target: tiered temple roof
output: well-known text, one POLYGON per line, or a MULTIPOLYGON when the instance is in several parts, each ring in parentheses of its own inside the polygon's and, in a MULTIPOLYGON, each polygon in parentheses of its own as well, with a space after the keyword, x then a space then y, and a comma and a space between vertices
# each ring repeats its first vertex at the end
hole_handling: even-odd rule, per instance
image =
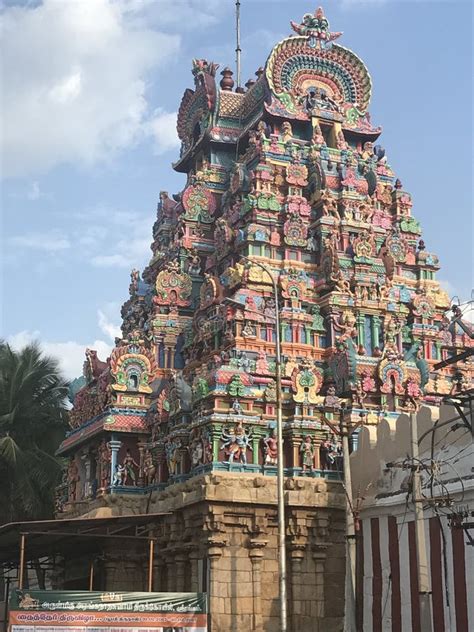
POLYGON ((182 150, 173 168, 188 175, 184 190, 174 196, 161 191, 153 232, 152 257, 144 272, 132 271, 129 297, 122 309, 122 335, 106 363, 88 349, 85 370, 86 385, 76 394, 71 419, 72 429, 59 451, 71 458, 62 501, 75 501, 114 490, 139 490, 163 486, 207 470, 247 471, 275 475, 275 301, 273 279, 279 288, 283 365, 284 460, 287 475, 331 476, 331 462, 337 459, 337 440, 332 430, 335 411, 343 400, 352 423, 371 425, 423 403, 437 407, 445 396, 462 389, 469 379, 467 364, 460 362, 435 373, 433 365, 471 342, 462 330, 449 326, 449 298, 435 279, 440 263, 421 238, 420 224, 412 214, 413 200, 391 169, 386 151, 377 141, 382 129, 371 122, 369 108, 372 86, 366 66, 352 51, 334 42, 342 34, 332 33, 321 10, 291 25, 295 33, 277 44, 254 79, 235 91, 232 71, 225 67, 217 81, 218 64, 193 59, 194 88, 185 90, 176 122, 182 150))

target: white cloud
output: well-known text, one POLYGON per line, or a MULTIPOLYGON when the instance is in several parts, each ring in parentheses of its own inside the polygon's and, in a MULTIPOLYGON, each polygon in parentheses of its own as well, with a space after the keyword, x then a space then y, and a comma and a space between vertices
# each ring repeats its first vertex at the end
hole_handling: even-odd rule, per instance
POLYGON ((121 337, 121 331, 120 326, 116 325, 110 321, 104 313, 100 310, 98 310, 99 322, 99 326, 104 333, 113 341, 115 340, 115 337, 121 337))
POLYGON ((48 95, 53 102, 60 104, 66 104, 75 100, 80 95, 81 89, 81 71, 77 68, 73 73, 51 88, 48 95))
POLYGON ((459 302, 464 303, 472 299, 473 295, 473 290, 470 288, 458 286, 450 281, 443 279, 437 279, 442 289, 447 292, 447 293, 454 303, 458 303, 459 302))
POLYGON ((115 252, 97 255, 91 258, 90 262, 97 267, 114 267, 125 268, 140 267, 147 263, 151 256, 149 248, 151 241, 151 237, 147 235, 146 237, 139 237, 127 239, 122 239, 113 245, 115 252))
MULTIPOLYGON (((361 5, 382 6, 385 5, 392 0, 341 0, 341 4, 342 8, 350 8, 354 7, 359 9, 361 5)), ((404 1, 409 2, 413 0, 401 0, 402 2, 404 1)), ((434 1, 432 0, 425 0, 428 1, 434 1)))
POLYGON ((223 19, 225 15, 233 11, 233 2, 225 2, 218 0, 117 0, 122 10, 137 22, 159 25, 161 29, 165 26, 171 29, 178 28, 180 32, 184 30, 201 29, 217 23, 223 19))
POLYGON ((69 381, 82 375, 82 369, 85 358, 85 349, 89 348, 97 350, 99 358, 104 361, 110 354, 112 350, 112 346, 103 340, 96 340, 88 344, 82 344, 75 341, 60 342, 56 342, 41 340, 39 331, 29 331, 25 330, 9 337, 7 341, 14 349, 20 350, 25 346, 30 343, 37 340, 45 354, 55 357, 58 361, 61 369, 69 381))
POLYGON ((30 201, 35 201, 42 197, 42 193, 38 181, 33 181, 35 182, 32 182, 30 187, 27 193, 27 199, 32 200, 30 201))
POLYGON ((86 220, 90 230, 95 229, 99 235, 102 228, 104 231, 101 238, 87 253, 87 261, 94 266, 102 268, 109 267, 126 268, 130 269, 134 267, 141 268, 148 263, 151 256, 150 246, 152 239, 149 217, 142 214, 119 210, 114 210, 101 206, 85 212, 83 216, 86 220))
POLYGON ((67 231, 54 229, 48 232, 30 232, 9 237, 7 241, 8 248, 7 253, 13 263, 25 249, 44 253, 55 256, 47 258, 49 262, 58 262, 67 254, 68 258, 83 261, 95 267, 106 268, 142 268, 149 262, 151 255, 150 246, 152 239, 150 224, 150 217, 144 214, 102 206, 70 213, 71 222, 75 227, 67 231))
POLYGON ((71 248, 71 243, 68 237, 60 231, 54 230, 46 233, 30 233, 23 235, 14 236, 9 239, 9 245, 15 248, 33 249, 56 253, 71 248))
POLYGON ((113 343, 116 337, 122 338, 121 330, 119 325, 115 324, 109 316, 109 313, 112 313, 115 318, 119 313, 119 309, 117 303, 111 303, 98 310, 98 322, 99 326, 103 333, 107 335, 113 343))
POLYGON ((168 113, 161 110, 157 110, 153 118, 149 121, 148 128, 151 135, 154 140, 154 153, 158 155, 162 154, 169 150, 178 148, 180 144, 176 129, 177 113, 168 113))
MULTIPOLYGON (((1 14, 3 79, 2 112, 3 132, 2 159, 5 176, 22 176, 44 172, 61 163, 79 163, 87 165, 110 159, 117 151, 146 138, 149 120, 154 118, 147 101, 146 89, 148 73, 167 61, 179 49, 180 37, 163 33, 150 27, 145 20, 139 20, 140 4, 136 3, 134 20, 126 3, 112 0, 95 0, 91 2, 44 0, 43 4, 6 7, 1 14)), ((165 13, 173 3, 164 0, 163 7, 165 13)))

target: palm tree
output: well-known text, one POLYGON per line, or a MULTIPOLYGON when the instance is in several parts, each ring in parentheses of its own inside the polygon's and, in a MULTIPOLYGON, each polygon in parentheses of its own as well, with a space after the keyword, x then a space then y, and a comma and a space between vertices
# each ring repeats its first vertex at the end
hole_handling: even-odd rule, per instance
POLYGON ((67 405, 68 383, 61 374, 57 361, 44 355, 36 342, 17 352, 4 342, 0 341, 0 524, 13 521, 52 518, 54 511, 54 493, 62 474, 62 462, 55 457, 55 452, 65 434, 67 427, 67 405))

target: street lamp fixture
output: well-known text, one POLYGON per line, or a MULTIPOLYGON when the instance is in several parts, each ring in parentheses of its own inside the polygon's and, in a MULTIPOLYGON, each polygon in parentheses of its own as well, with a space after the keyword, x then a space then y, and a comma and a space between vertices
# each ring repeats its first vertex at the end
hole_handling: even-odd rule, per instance
MULTIPOLYGON (((277 462, 277 503, 278 525, 278 545, 279 579, 280 625, 281 632, 287 632, 287 596, 286 551, 285 511, 284 496, 284 466, 283 443, 282 398, 281 359, 281 338, 280 317, 278 284, 270 269, 266 265, 242 255, 240 259, 245 261, 262 269, 272 281, 275 304, 275 328, 276 332, 275 343, 276 418, 277 442, 278 457, 277 462)), ((245 305, 231 299, 224 299, 229 303, 245 309, 245 305)))

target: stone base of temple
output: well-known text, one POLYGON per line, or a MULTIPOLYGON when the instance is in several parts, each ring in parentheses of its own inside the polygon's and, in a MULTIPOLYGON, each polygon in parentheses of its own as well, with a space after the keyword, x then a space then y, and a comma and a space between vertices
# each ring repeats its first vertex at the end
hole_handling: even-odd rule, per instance
MULTIPOLYGON (((101 517, 134 513, 167 513, 156 519, 156 539, 153 584, 154 591, 202 591, 208 593, 212 632, 227 632, 240 629, 271 632, 279 630, 278 564, 277 545, 277 478, 250 474, 210 473, 144 496, 109 494, 93 501, 79 503, 61 516, 101 517)), ((345 538, 344 492, 339 482, 316 478, 296 477, 285 480, 289 629, 300 632, 341 630, 344 606, 345 538)), ((104 556, 101 589, 109 591, 130 590, 146 590, 147 568, 147 542, 133 543, 129 546, 119 542, 113 550, 109 546, 104 556)))

